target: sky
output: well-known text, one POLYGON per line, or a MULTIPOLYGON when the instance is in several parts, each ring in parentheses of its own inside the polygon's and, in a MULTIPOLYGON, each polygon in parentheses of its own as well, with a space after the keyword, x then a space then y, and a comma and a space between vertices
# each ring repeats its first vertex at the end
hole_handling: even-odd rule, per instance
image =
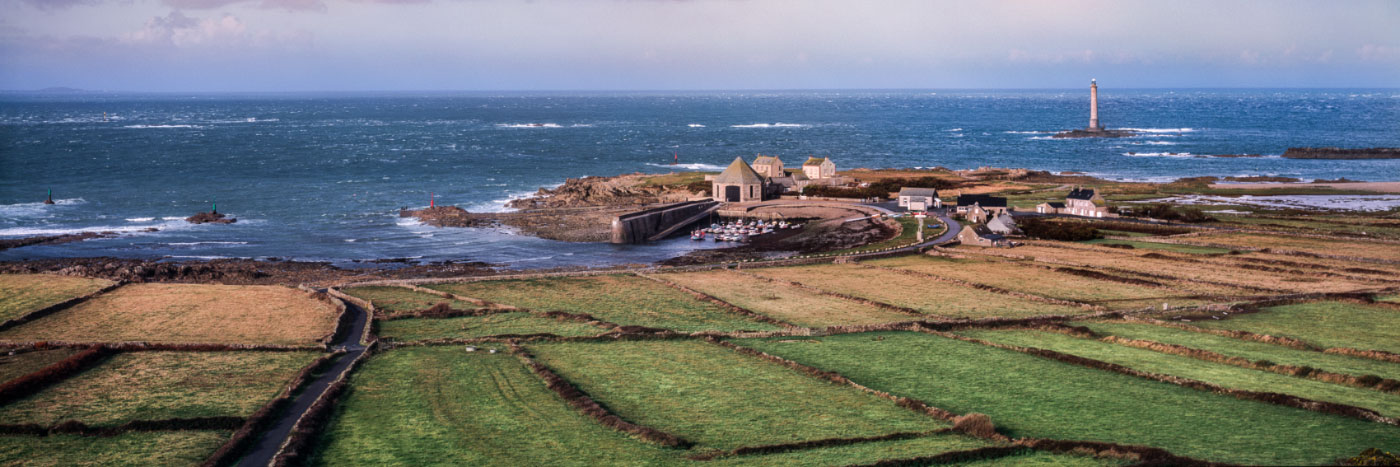
POLYGON ((1079 88, 1095 77, 1104 86, 1127 88, 1304 87, 1400 87, 1400 0, 1289 1, 1285 0, 1060 1, 1000 0, 229 0, 0 0, 0 90, 23 90, 59 87, 117 91, 272 91, 910 89, 1079 88))

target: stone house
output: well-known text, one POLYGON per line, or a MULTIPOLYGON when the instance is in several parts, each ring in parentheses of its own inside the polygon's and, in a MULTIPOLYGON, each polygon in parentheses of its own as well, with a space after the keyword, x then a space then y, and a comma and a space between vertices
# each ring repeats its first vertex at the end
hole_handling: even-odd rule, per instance
POLYGON ((1062 210, 1061 214, 1090 217, 1104 217, 1109 216, 1106 203, 1100 194, 1093 188, 1076 188, 1067 195, 1064 209, 1062 210))
POLYGON ((1047 203, 1042 203, 1036 206, 1036 212, 1042 214, 1059 214, 1063 212, 1065 208, 1065 203, 1057 202, 1045 202, 1047 203))
POLYGON ((763 156, 760 154, 751 165, 755 172, 764 177, 784 177, 787 175, 784 170, 782 161, 777 156, 763 156))
POLYGON ((990 196, 990 194, 959 194, 955 212, 970 221, 977 222, 985 222, 994 215, 1005 213, 1012 209, 1007 206, 1007 199, 999 196, 990 196), (980 217, 981 221, 974 221, 966 215, 973 214, 973 211, 981 211, 980 217))
POLYGON ((985 247, 1007 247, 1011 246, 1010 242, 1002 235, 991 232, 985 225, 970 225, 964 227, 959 233, 957 237, 961 244, 985 247))
POLYGON ((1020 234, 1020 229, 1018 228, 1014 219, 1009 213, 1002 213, 987 221, 985 225, 992 233, 1003 235, 1015 235, 1020 234))
POLYGON ((763 200, 767 184, 765 179, 740 157, 738 157, 721 173, 712 179, 712 198, 717 201, 726 202, 747 202, 763 200))
POLYGON ((809 159, 803 163, 802 170, 809 179, 815 180, 833 178, 835 175, 835 164, 828 158, 823 158, 809 157, 809 159))
POLYGON ((924 211, 934 208, 941 207, 941 200, 939 200, 937 190, 933 188, 920 188, 902 187, 897 196, 898 200, 898 206, 906 209, 910 211, 924 211))
POLYGON ((992 218, 994 214, 984 209, 978 204, 975 203, 966 209, 961 215, 963 219, 976 224, 983 224, 992 218))

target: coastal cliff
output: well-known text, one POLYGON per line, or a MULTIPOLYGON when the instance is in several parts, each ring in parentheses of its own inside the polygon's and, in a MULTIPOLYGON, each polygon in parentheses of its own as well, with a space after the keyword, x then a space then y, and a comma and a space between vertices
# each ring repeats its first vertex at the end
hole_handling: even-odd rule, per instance
POLYGON ((1282 156, 1283 158, 1298 159, 1328 159, 1349 160, 1372 159, 1400 159, 1400 148, 1359 148, 1355 149, 1332 147, 1298 147, 1287 149, 1282 156))

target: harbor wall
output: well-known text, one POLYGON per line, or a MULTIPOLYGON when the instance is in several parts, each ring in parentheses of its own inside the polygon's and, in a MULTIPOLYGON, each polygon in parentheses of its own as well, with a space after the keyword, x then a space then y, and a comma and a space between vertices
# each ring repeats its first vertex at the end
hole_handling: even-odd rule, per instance
POLYGON ((649 238, 674 228, 681 223, 718 205, 718 201, 708 200, 683 202, 649 209, 616 217, 612 222, 611 243, 619 244, 642 243, 646 242, 649 238))

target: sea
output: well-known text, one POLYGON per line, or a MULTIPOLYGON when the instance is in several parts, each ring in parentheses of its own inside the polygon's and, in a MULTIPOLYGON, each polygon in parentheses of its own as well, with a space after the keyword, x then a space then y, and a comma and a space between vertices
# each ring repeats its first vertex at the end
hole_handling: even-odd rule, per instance
POLYGON ((986 166, 1081 172, 1116 180, 1165 181, 1192 176, 1281 176, 1305 179, 1400 180, 1400 160, 1293 160, 1278 157, 1291 146, 1400 147, 1400 89, 1161 89, 1119 90, 1100 88, 1100 117, 1106 127, 1138 130, 1141 136, 1118 139, 1051 139, 1054 132, 1088 125, 1088 90, 976 90, 533 93, 455 92, 216 94, 69 92, 0 92, 0 238, 112 231, 118 237, 0 251, 0 260, 104 256, 170 260, 242 258, 328 261, 347 268, 396 257, 412 262, 481 261, 516 269, 648 263, 714 244, 681 238, 648 245, 565 243, 516 234, 508 229, 436 228, 398 217, 399 209, 425 207, 430 200, 475 211, 502 211, 506 202, 561 184, 568 178, 638 172, 719 171, 737 156, 776 155, 792 166, 813 155, 832 158, 838 169, 932 167, 968 169, 986 166), (182 219, 214 205, 239 221, 230 225, 190 225, 182 219), (1216 154, 1262 154, 1261 158, 1217 158, 1216 154), (51 189, 56 205, 41 204, 51 189))

